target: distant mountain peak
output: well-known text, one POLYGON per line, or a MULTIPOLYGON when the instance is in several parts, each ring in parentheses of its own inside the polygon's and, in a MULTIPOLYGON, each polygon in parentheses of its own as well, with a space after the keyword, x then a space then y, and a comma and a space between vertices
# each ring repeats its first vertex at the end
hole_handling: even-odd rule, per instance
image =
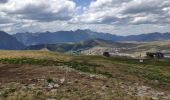
POLYGON ((5 49, 12 50, 23 49, 24 47, 25 46, 21 43, 14 37, 10 35, 3 31, 0 31, 0 49, 5 49))
POLYGON ((90 30, 86 29, 85 30, 77 29, 79 30, 71 31, 66 31, 50 32, 46 31, 48 32, 28 33, 21 34, 23 33, 16 34, 13 36, 17 38, 17 40, 18 40, 27 46, 35 44, 34 45, 42 44, 46 43, 47 44, 51 44, 67 42, 77 42, 92 39, 96 39, 96 38, 105 40, 118 41, 131 41, 146 42, 150 41, 165 40, 170 39, 170 33, 166 32, 167 33, 162 33, 156 32, 145 34, 136 35, 124 36, 120 36, 112 34, 99 32, 94 32, 90 30))

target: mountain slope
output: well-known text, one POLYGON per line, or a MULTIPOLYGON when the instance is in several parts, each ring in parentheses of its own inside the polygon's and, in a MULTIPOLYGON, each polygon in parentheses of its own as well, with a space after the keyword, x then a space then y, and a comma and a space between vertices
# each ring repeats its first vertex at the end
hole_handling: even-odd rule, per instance
POLYGON ((53 32, 35 33, 18 33, 13 36, 17 38, 17 39, 25 45, 29 46, 30 45, 47 44, 51 44, 67 42, 77 42, 81 41, 86 40, 97 38, 104 39, 104 40, 121 41, 136 41, 141 42, 163 40, 170 39, 170 33, 157 33, 159 32, 145 34, 137 35, 123 36, 119 36, 107 33, 103 33, 95 32, 88 30, 77 30, 75 31, 63 31, 53 32))
POLYGON ((21 43, 14 37, 10 35, 9 35, 6 33, 2 31, 0 31, 0 49, 4 49, 13 50, 17 50, 25 48, 23 47, 25 46, 21 43))
POLYGON ((136 46, 136 44, 130 43, 123 43, 113 42, 108 40, 98 39, 90 39, 92 40, 88 40, 79 42, 72 43, 74 42, 70 43, 62 43, 50 44, 46 44, 36 45, 30 46, 25 49, 30 50, 39 50, 44 49, 44 48, 49 50, 52 51, 64 52, 75 51, 79 51, 86 50, 96 47, 100 47, 115 48, 125 48, 132 47, 136 46))
POLYGON ((45 44, 53 44, 57 43, 70 42, 77 42, 82 40, 86 40, 90 38, 92 38, 94 37, 90 35, 83 31, 78 30, 76 31, 67 31, 51 32, 37 33, 33 34, 35 33, 19 33, 14 35, 14 37, 15 37, 21 42, 28 46, 29 45, 45 44))
POLYGON ((161 40, 165 40, 170 39, 170 33, 166 32, 168 33, 162 33, 156 32, 154 33, 144 34, 136 35, 132 35, 125 37, 125 40, 128 41, 133 41, 131 40, 141 42, 145 42, 148 41, 146 42, 161 40))
POLYGON ((170 40, 165 40, 150 42, 113 42, 108 40, 98 39, 90 39, 92 40, 80 41, 82 42, 68 43, 62 43, 50 44, 46 44, 30 46, 25 49, 30 50, 48 50, 52 51, 68 53, 69 52, 79 53, 87 55, 100 55, 104 52, 109 52, 114 55, 123 56, 137 57, 142 56, 143 58, 146 54, 146 52, 159 52, 157 51, 163 52, 168 58, 170 55, 170 40))

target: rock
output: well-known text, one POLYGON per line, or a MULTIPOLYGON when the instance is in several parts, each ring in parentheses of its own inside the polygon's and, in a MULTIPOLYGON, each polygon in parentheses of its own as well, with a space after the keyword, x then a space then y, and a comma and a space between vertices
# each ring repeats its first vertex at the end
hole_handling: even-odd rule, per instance
POLYGON ((152 97, 152 100, 159 100, 159 98, 157 97, 152 97))
POLYGON ((140 84, 138 83, 133 84, 136 86, 137 86, 140 84))
POLYGON ((58 90, 56 89, 52 89, 51 92, 56 92, 58 90))
POLYGON ((61 86, 58 84, 53 83, 49 83, 48 86, 49 89, 57 88, 61 86))
POLYGON ((90 75, 90 78, 94 78, 96 76, 94 75, 90 75))
POLYGON ((123 86, 119 86, 123 89, 126 87, 123 86))
POLYGON ((167 97, 163 97, 163 99, 168 100, 170 100, 170 96, 165 96, 167 97))
POLYGON ((132 93, 131 92, 127 92, 128 95, 132 95, 132 93))
POLYGON ((164 96, 166 94, 164 92, 160 92, 156 94, 159 96, 164 96))
POLYGON ((105 90, 107 88, 104 86, 102 86, 102 90, 105 90))
POLYGON ((112 90, 112 93, 115 93, 115 90, 112 90))
POLYGON ((38 79, 38 81, 45 81, 45 79, 38 79))
POLYGON ((48 100, 57 100, 55 99, 45 99, 48 100))
POLYGON ((74 82, 67 82, 67 84, 72 84, 74 82))
POLYGON ((54 85, 51 83, 49 83, 48 86, 48 88, 52 89, 53 87, 54 89, 54 85))
POLYGON ((54 84, 55 89, 56 88, 60 87, 60 85, 56 84, 54 84))
POLYGON ((22 89, 27 89, 27 86, 22 86, 22 89))
POLYGON ((154 84, 159 85, 161 83, 157 80, 154 80, 154 84))
POLYGON ((140 91, 146 91, 151 88, 146 86, 145 86, 141 86, 137 88, 139 92, 140 91))
POLYGON ((27 86, 29 87, 27 88, 35 89, 35 84, 31 84, 27 86))
POLYGON ((60 83, 63 84, 65 82, 65 78, 61 78, 63 79, 60 79, 60 83))

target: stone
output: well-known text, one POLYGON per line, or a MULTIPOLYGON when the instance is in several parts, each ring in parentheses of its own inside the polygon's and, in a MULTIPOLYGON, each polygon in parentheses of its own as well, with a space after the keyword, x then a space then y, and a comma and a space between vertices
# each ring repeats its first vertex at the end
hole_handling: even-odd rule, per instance
POLYGON ((51 92, 56 92, 58 90, 56 89, 52 89, 51 92))
POLYGON ((94 75, 90 75, 90 78, 94 78, 96 76, 94 75))
POLYGON ((164 96, 166 94, 164 92, 160 92, 156 94, 159 96, 164 96))
POLYGON ((45 99, 48 100, 57 100, 55 99, 45 99))
POLYGON ((52 89, 53 88, 54 88, 53 84, 49 83, 51 84, 48 84, 48 88, 52 89))
POLYGON ((159 98, 157 97, 152 97, 152 100, 159 100, 159 98))
POLYGON ((105 90, 107 88, 104 86, 102 86, 102 90, 105 90))
POLYGON ((123 89, 126 87, 122 86, 120 87, 123 89))
POLYGON ((60 83, 63 84, 65 82, 65 78, 61 78, 63 79, 60 79, 60 83))
POLYGON ((56 88, 60 87, 60 85, 56 84, 54 84, 55 89, 56 88))

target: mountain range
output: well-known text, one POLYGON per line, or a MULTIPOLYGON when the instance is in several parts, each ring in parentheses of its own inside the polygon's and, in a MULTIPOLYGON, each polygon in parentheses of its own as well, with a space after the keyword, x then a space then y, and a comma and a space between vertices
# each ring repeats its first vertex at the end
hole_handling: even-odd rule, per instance
POLYGON ((115 35, 107 33, 95 32, 94 32, 90 30, 77 30, 75 31, 64 31, 52 32, 34 33, 19 33, 12 35, 19 41, 25 45, 28 46, 32 45, 47 44, 63 43, 68 42, 77 42, 92 39, 97 39, 95 38, 101 39, 115 41, 130 41, 147 42, 161 40, 165 40, 170 39, 170 33, 161 33, 157 32, 145 34, 136 35, 122 36, 115 35))
POLYGON ((10 50, 16 50, 23 49, 26 47, 21 43, 14 37, 2 31, 0 31, 0 49, 2 49, 7 50, 5 49, 10 50))
MULTIPOLYGON (((95 43, 91 41, 91 43, 89 40, 93 40, 97 39, 106 40, 118 43, 119 42, 131 41, 144 42, 148 42, 162 40, 166 40, 170 39, 170 33, 166 32, 167 33, 161 33, 157 32, 145 34, 136 35, 122 36, 115 35, 107 33, 95 32, 94 32, 90 30, 77 30, 75 31, 67 31, 49 32, 30 33, 29 32, 23 33, 18 33, 11 35, 8 34, 8 33, 1 31, 0 32, 0 49, 6 49, 13 50, 26 48, 27 49, 31 47, 31 48, 38 45, 40 47, 45 45, 52 46, 56 51, 56 46, 58 47, 66 46, 66 48, 70 47, 70 49, 77 48, 76 46, 75 48, 75 44, 79 46, 82 45, 80 41, 86 41, 84 45, 80 47, 85 49, 87 44, 89 45, 87 47, 92 47, 94 44, 95 43), (88 41, 87 43, 87 39, 88 41)), ((61 50, 60 50, 58 51, 63 51, 61 50)), ((64 51, 66 50, 65 48, 64 51)))

